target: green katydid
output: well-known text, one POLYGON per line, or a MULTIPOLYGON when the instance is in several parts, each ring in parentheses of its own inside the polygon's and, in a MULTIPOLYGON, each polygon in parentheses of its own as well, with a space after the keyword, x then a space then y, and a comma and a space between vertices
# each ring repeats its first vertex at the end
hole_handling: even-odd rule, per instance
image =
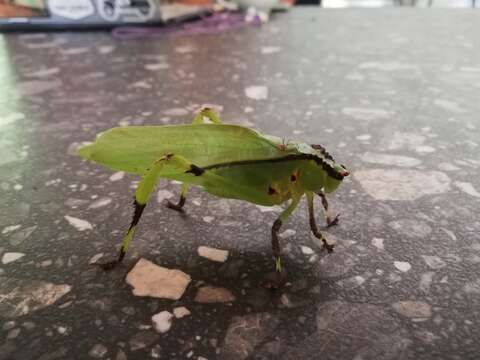
POLYGON ((322 241, 324 246, 330 253, 333 248, 316 228, 313 204, 314 194, 320 195, 328 226, 337 224, 338 216, 332 219, 325 194, 336 190, 348 172, 344 166, 336 164, 331 155, 320 145, 308 145, 304 143, 284 143, 281 139, 265 135, 246 127, 222 124, 216 112, 209 108, 204 108, 195 117, 191 125, 137 126, 114 128, 100 134, 94 142, 79 149, 78 154, 82 157, 96 162, 114 170, 123 171, 142 176, 134 195, 134 216, 122 242, 118 259, 102 265, 104 269, 112 268, 123 259, 130 244, 143 211, 158 181, 162 178, 180 181, 183 185, 178 204, 166 203, 170 208, 181 212, 190 185, 200 186, 208 193, 225 198, 238 199, 265 206, 272 206, 289 202, 285 210, 278 216, 271 229, 271 237, 277 276, 281 271, 280 249, 278 233, 282 225, 296 208, 302 197, 306 194, 311 232, 322 241))

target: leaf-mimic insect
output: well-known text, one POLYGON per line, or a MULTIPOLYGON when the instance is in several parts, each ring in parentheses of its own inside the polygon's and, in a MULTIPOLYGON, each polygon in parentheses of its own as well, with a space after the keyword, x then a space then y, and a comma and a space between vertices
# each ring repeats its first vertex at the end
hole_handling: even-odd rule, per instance
POLYGON ((270 232, 277 276, 281 273, 280 249, 278 233, 282 225, 295 209, 305 194, 307 200, 310 227, 313 234, 323 242, 323 246, 330 252, 334 249, 318 230, 314 215, 313 201, 315 193, 320 196, 326 212, 326 218, 328 226, 336 224, 338 217, 331 218, 325 194, 335 191, 349 173, 343 165, 336 164, 333 158, 322 146, 290 142, 286 144, 280 139, 262 134, 246 127, 223 124, 216 113, 210 108, 205 108, 195 116, 192 125, 137 126, 114 128, 99 135, 94 143, 78 149, 79 155, 114 170, 123 171, 142 176, 135 193, 133 218, 122 242, 118 259, 101 265, 106 269, 112 268, 123 259, 131 242, 144 209, 153 192, 158 181, 162 178, 180 181, 183 185, 178 203, 167 202, 168 207, 177 211, 182 211, 190 184, 200 186, 207 192, 222 198, 238 199, 265 206, 272 206, 289 202, 285 209, 274 222, 270 232))

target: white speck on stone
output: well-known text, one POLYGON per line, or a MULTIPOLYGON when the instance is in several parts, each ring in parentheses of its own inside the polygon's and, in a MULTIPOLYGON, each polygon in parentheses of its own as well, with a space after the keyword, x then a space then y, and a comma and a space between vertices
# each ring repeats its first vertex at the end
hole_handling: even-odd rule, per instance
POLYGON ((186 307, 182 306, 181 307, 177 307, 173 309, 173 313, 175 317, 175 318, 179 319, 185 317, 185 316, 189 316, 191 313, 186 307))
POLYGON ((415 151, 418 153, 432 153, 436 151, 436 149, 430 146, 426 145, 416 146, 415 151))
POLYGON ((12 225, 5 227, 2 231, 2 235, 4 235, 14 231, 22 227, 20 226, 22 225, 12 225))
POLYGON ((282 208, 278 206, 268 206, 256 205, 256 206, 262 213, 267 212, 277 212, 282 211, 282 208))
POLYGON ((354 72, 346 75, 345 77, 347 80, 358 81, 363 81, 365 78, 365 76, 360 73, 356 72, 354 72))
POLYGON ((89 261, 89 264, 92 264, 97 263, 98 260, 104 256, 104 253, 99 253, 93 256, 92 257, 89 261))
POLYGON ((107 353, 108 351, 107 347, 100 343, 95 345, 90 349, 89 353, 89 356, 97 359, 103 358, 107 353))
POLYGON ((109 181, 113 182, 118 181, 124 178, 125 174, 125 172, 121 171, 113 174, 109 177, 109 181))
POLYGON ((475 197, 480 198, 480 193, 475 189, 471 183, 467 182, 454 181, 456 182, 454 182, 455 186, 456 186, 465 193, 471 196, 475 197))
POLYGON ((16 184, 13 186, 14 190, 19 191, 23 189, 23 186, 20 184, 16 184))
POLYGON ((420 301, 412 301, 408 300, 406 301, 402 301, 392 304, 394 310, 403 315, 410 318, 421 319, 426 319, 431 317, 432 313, 430 305, 424 302, 420 301))
POLYGON ((385 119, 389 118, 394 115, 395 112, 382 109, 370 108, 357 108, 347 107, 342 109, 343 114, 354 118, 354 119, 367 121, 385 119))
POLYGON ((180 54, 185 54, 195 52, 197 51, 197 48, 192 45, 185 45, 183 46, 179 46, 175 47, 175 52, 179 53, 180 54))
POLYGON ((431 195, 444 193, 450 190, 451 179, 444 173, 436 171, 422 171, 407 169, 402 170, 392 169, 376 169, 372 170, 355 171, 354 178, 359 181, 365 191, 377 200, 394 200, 411 201, 419 198, 425 195, 431 195))
POLYGON ((375 238, 375 236, 372 240, 372 245, 376 247, 379 250, 383 251, 384 249, 384 239, 380 238, 375 238))
POLYGON ((264 86, 250 86, 246 88, 245 89, 245 94, 248 98, 256 100, 264 100, 268 98, 268 88, 264 86))
POLYGON ((250 113, 254 111, 254 108, 250 107, 248 107, 248 106, 244 108, 244 112, 246 113, 250 113))
POLYGON ((455 102, 449 100, 441 99, 436 99, 434 102, 435 105, 443 109, 451 112, 460 113, 464 112, 466 111, 455 102))
POLYGON ((401 234, 411 238, 424 238, 428 236, 432 232, 432 228, 425 222, 421 220, 411 219, 398 219, 400 220, 395 220, 388 223, 389 226, 401 234))
POLYGON ((58 326, 57 329, 58 333, 63 335, 64 334, 67 332, 67 327, 62 326, 58 326))
POLYGON ((433 269, 436 270, 440 269, 446 266, 446 263, 440 257, 436 256, 421 255, 427 265, 428 266, 433 269))
POLYGON ((163 189, 162 189, 157 192, 157 202, 160 203, 161 203, 168 199, 170 199, 175 196, 174 195, 173 193, 167 190, 163 189))
POLYGON ((314 254, 314 251, 309 247, 301 245, 300 247, 303 254, 306 255, 310 255, 314 254))
POLYGON ((383 148, 387 150, 393 150, 408 149, 412 150, 421 145, 425 142, 426 138, 425 136, 416 133, 412 133, 394 132, 392 136, 384 138, 381 143, 383 148))
POLYGON ((75 227, 78 231, 92 230, 94 228, 93 227, 88 221, 73 217, 66 215, 64 217, 68 222, 71 226, 75 227))
POLYGON ((189 115, 190 112, 186 109, 182 108, 172 108, 164 111, 163 114, 166 116, 185 116, 189 115))
POLYGON ((143 67, 147 70, 151 71, 155 71, 169 69, 170 67, 171 66, 167 63, 157 63, 153 64, 147 64, 143 67))
POLYGON ((176 269, 170 269, 158 266, 151 262, 142 258, 136 264, 132 270, 128 274, 126 278, 126 282, 133 287, 132 293, 136 296, 147 296, 159 298, 164 298, 176 300, 181 298, 192 278, 188 274, 176 269))
POLYGON ((447 234, 453 241, 457 241, 457 237, 456 237, 455 233, 454 233, 450 230, 443 228, 440 229, 447 234))
POLYGON ((213 261, 220 262, 224 262, 227 260, 229 252, 226 250, 222 250, 209 247, 205 246, 199 246, 197 250, 199 256, 206 258, 213 261))
POLYGON ((112 199, 107 197, 102 197, 104 198, 100 198, 90 204, 88 208, 90 209, 94 209, 102 207, 109 205, 112 201, 112 199))
POLYGON ((277 53, 281 51, 281 47, 270 46, 266 46, 261 48, 261 53, 264 54, 272 54, 277 53))
POLYGON ((417 166, 421 164, 421 160, 414 158, 405 156, 384 154, 367 152, 361 156, 361 160, 368 163, 372 163, 386 165, 390 165, 402 167, 412 167, 417 166))
POLYGON ((3 254, 2 259, 2 264, 7 264, 16 261, 21 258, 25 256, 25 254, 24 253, 14 252, 7 252, 3 254))
POLYGON ((115 49, 115 47, 114 46, 106 45, 105 46, 101 46, 98 48, 98 52, 102 54, 108 54, 114 51, 115 49))
POLYGON ((367 141, 371 139, 371 135, 369 134, 362 134, 364 135, 360 135, 356 136, 356 139, 362 141, 367 141))
POLYGON ((174 315, 167 311, 163 311, 159 313, 152 316, 151 320, 154 328, 158 333, 166 333, 171 328, 174 315))
POLYGON ((430 290, 431 285, 433 280, 434 272, 428 271, 430 272, 423 273, 421 276, 419 287, 421 291, 428 293, 430 290))
POLYGON ((215 218, 212 216, 205 216, 202 218, 204 222, 209 223, 213 222, 215 218))
POLYGON ((412 64, 395 62, 366 62, 358 65, 359 70, 360 69, 372 69, 384 71, 399 71, 406 70, 411 71, 418 70, 418 66, 412 64))
POLYGON ((279 234, 279 237, 283 239, 285 239, 294 236, 296 233, 296 231, 292 229, 286 229, 286 230, 279 234))
POLYGON ((394 265, 398 270, 402 272, 406 272, 410 270, 411 268, 411 264, 409 262, 395 261, 394 260, 394 265))
POLYGON ((444 162, 443 162, 439 164, 438 163, 438 168, 443 171, 456 171, 460 170, 460 168, 452 164, 444 162))

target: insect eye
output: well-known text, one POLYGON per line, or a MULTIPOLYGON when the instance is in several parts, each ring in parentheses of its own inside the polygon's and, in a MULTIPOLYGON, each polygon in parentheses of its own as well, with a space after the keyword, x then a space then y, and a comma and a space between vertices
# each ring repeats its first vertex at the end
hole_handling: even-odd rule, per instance
POLYGON ((345 177, 349 175, 350 174, 349 172, 343 164, 340 165, 343 170, 342 175, 343 176, 345 177))

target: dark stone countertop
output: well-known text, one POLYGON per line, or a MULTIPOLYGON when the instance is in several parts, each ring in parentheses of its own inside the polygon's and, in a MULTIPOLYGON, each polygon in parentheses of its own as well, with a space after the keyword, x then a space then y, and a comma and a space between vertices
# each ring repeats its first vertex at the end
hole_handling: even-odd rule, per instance
POLYGON ((130 41, 115 40, 107 33, 10 34, 0 37, 0 309, 0 359, 201 359, 427 359, 476 359, 480 351, 480 181, 478 177, 480 164, 480 15, 479 11, 430 9, 332 10, 305 8, 274 16, 269 24, 224 34, 130 41), (221 106, 224 121, 251 126, 271 135, 322 144, 354 173, 331 198, 332 207, 342 215, 339 226, 321 230, 337 245, 335 253, 327 255, 310 235, 305 202, 282 228, 284 259, 291 285, 273 294, 260 286, 263 275, 273 269, 270 245, 270 227, 279 211, 236 201, 215 198, 194 188, 188 197, 185 216, 166 210, 157 200, 179 193, 179 184, 162 182, 138 229, 137 236, 122 266, 107 274, 89 264, 93 256, 115 256, 122 234, 131 219, 131 199, 136 177, 110 171, 73 155, 75 148, 109 127, 132 124, 177 124, 190 122, 194 110, 206 103, 221 106), (193 280, 180 301, 135 297, 125 281, 126 272, 142 257, 160 265, 190 273, 193 280), (193 301, 201 283, 229 289, 237 299, 229 304, 204 304, 193 301), (192 315, 176 320, 169 331, 161 335, 151 328, 151 316, 181 306, 187 307, 192 315), (198 257, 197 249, 201 244, 231 251, 225 265, 198 257), (257 95, 269 91, 266 99, 249 99, 245 90, 253 85, 257 95))

